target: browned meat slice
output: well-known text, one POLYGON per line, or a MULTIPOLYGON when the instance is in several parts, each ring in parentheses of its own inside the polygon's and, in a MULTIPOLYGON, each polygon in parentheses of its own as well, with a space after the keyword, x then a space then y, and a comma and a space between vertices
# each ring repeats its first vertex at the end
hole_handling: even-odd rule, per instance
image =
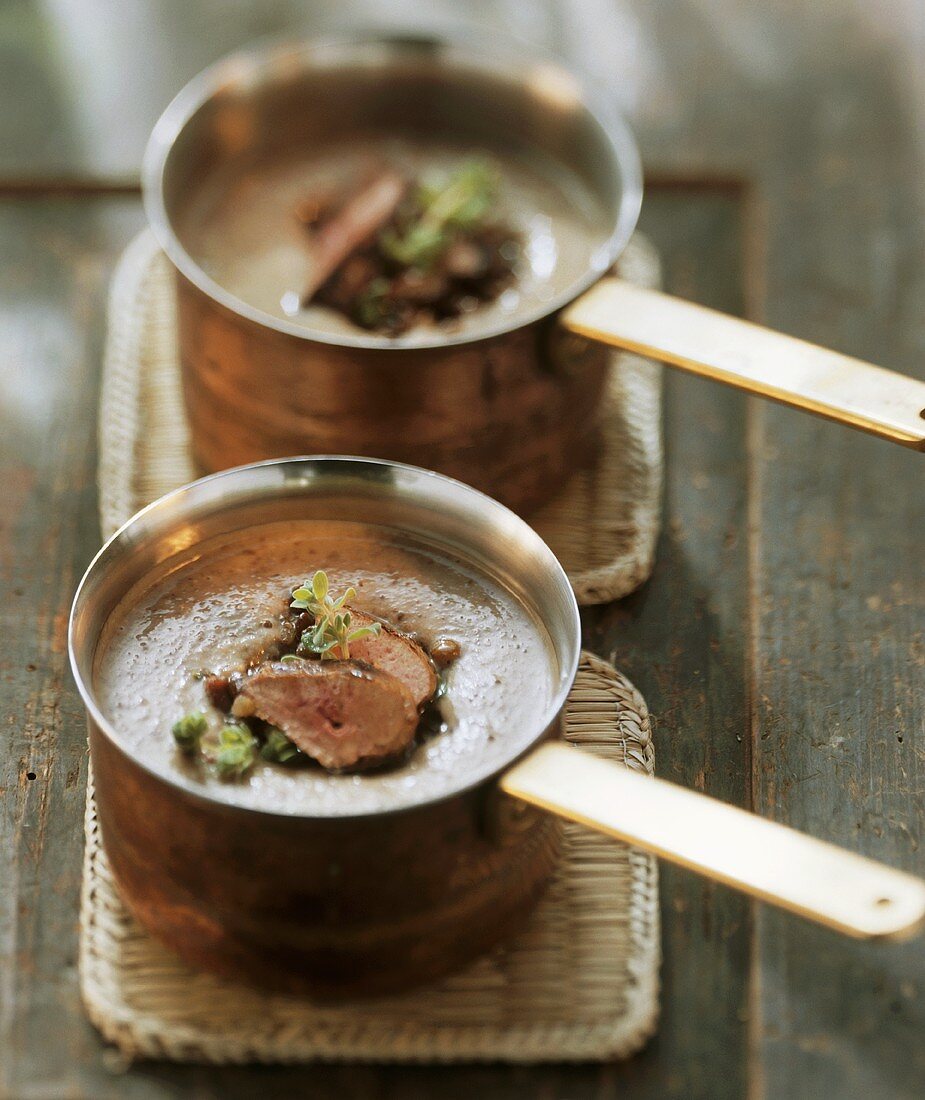
POLYGON ((384 171, 347 201, 337 214, 324 224, 313 239, 311 269, 308 280, 303 290, 303 303, 309 302, 347 258, 364 244, 391 219, 407 188, 407 181, 395 171, 384 171))
MULTIPOLYGON (((424 650, 411 639, 382 623, 381 632, 376 636, 367 636, 350 643, 350 656, 394 676, 404 684, 419 707, 432 697, 437 687, 437 677, 433 663, 424 650)), ((351 628, 368 625, 378 620, 351 607, 351 628)))
POLYGON ((415 703, 404 684, 389 674, 352 661, 289 661, 262 664, 245 679, 240 694, 253 702, 257 715, 279 728, 304 752, 328 769, 344 769, 402 752, 413 739, 419 718, 415 703))

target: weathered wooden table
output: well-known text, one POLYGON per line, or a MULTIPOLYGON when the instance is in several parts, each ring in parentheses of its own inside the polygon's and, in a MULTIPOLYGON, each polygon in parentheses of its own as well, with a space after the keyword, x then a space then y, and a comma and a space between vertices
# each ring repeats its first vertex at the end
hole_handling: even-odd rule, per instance
MULTIPOLYGON (((173 90, 205 62, 255 34, 304 23, 303 5, 158 1, 41 4, 8 0, 0 8, 0 628, 5 737, 0 777, 0 1094, 13 1098, 297 1095, 403 1097, 913 1097, 925 1092, 925 942, 880 948, 848 942, 668 867, 663 872, 664 1009, 660 1033, 643 1054, 622 1065, 568 1067, 216 1069, 144 1065, 117 1076, 79 1005, 75 964, 86 753, 83 716, 65 664, 66 614, 74 584, 98 543, 95 491, 95 416, 107 279, 118 252, 143 221, 136 185, 138 159, 147 130, 173 90)), ((665 527, 654 577, 635 597, 587 616, 588 643, 616 660, 645 692, 656 718, 660 774, 922 874, 925 797, 924 456, 676 375, 668 384, 665 527)), ((727 0, 579 0, 544 4, 471 4, 472 14, 501 13, 515 28, 557 42, 606 79, 639 130, 651 183, 642 224, 662 250, 670 290, 920 376, 924 347, 925 12, 919 3, 817 5, 808 0, 748 5, 727 0)), ((312 4, 310 28, 329 26, 337 3, 312 4)), ((390 17, 418 11, 411 3, 388 5, 390 17)))

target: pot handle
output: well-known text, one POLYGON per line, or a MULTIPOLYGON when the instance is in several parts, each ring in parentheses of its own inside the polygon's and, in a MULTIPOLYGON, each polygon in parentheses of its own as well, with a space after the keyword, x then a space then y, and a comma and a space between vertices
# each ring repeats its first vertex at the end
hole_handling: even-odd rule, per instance
POLYGON ((686 301, 607 276, 562 312, 560 321, 569 330, 601 342, 665 362, 669 364, 817 414, 919 450, 925 450, 925 382, 911 378, 686 301))
POLYGON ((925 881, 680 786, 642 774, 560 742, 547 742, 505 772, 500 785, 507 794, 646 850, 850 936, 873 939, 909 937, 919 929, 925 916, 925 881))

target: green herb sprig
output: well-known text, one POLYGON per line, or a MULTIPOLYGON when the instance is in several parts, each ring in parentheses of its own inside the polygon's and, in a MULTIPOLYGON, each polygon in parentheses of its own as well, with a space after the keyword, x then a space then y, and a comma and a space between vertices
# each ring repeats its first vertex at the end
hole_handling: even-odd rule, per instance
POLYGON ((297 650, 299 654, 312 653, 324 659, 349 659, 350 653, 349 649, 350 643, 367 636, 377 636, 381 631, 381 624, 375 623, 351 628, 352 617, 349 610, 343 610, 346 602, 356 597, 357 593, 353 586, 348 587, 342 595, 336 598, 331 595, 327 575, 319 569, 310 581, 293 591, 290 608, 307 611, 316 620, 311 628, 303 632, 297 650))
POLYGON ((187 756, 196 757, 213 767, 222 779, 237 779, 244 775, 255 762, 259 745, 257 739, 245 723, 228 722, 217 732, 209 732, 207 718, 200 712, 193 712, 178 720, 172 727, 172 732, 178 748, 187 756))
POLYGON ((172 733, 177 745, 184 754, 191 755, 198 753, 201 740, 207 729, 207 720, 203 712, 193 712, 183 717, 172 725, 172 733))
POLYGON ((279 728, 269 726, 266 740, 260 751, 261 757, 270 762, 285 765, 305 759, 304 755, 290 739, 279 728))
POLYGON ((464 164, 446 180, 425 182, 418 188, 416 198, 422 214, 400 233, 387 227, 379 236, 381 250, 390 258, 403 266, 426 268, 432 265, 452 241, 455 230, 467 230, 477 227, 490 210, 496 196, 498 180, 496 172, 487 160, 475 158, 464 164))
POLYGON ((365 291, 358 296, 353 307, 355 320, 362 326, 368 328, 373 328, 384 322, 389 313, 389 300, 388 296, 391 285, 390 279, 379 277, 373 279, 365 291))
POLYGON ((257 739, 245 724, 232 724, 228 723, 221 728, 214 740, 206 738, 202 746, 205 757, 214 767, 218 775, 224 779, 237 779, 242 777, 255 763, 259 746, 257 739))

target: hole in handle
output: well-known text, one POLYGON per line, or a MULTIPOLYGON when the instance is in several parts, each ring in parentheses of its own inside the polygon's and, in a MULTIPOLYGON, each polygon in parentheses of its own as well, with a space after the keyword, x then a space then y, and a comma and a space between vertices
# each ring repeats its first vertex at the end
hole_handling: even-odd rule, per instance
POLYGON ((893 899, 889 897, 880 896, 882 897, 877 898, 874 903, 877 908, 884 908, 891 905, 893 903, 893 899))

